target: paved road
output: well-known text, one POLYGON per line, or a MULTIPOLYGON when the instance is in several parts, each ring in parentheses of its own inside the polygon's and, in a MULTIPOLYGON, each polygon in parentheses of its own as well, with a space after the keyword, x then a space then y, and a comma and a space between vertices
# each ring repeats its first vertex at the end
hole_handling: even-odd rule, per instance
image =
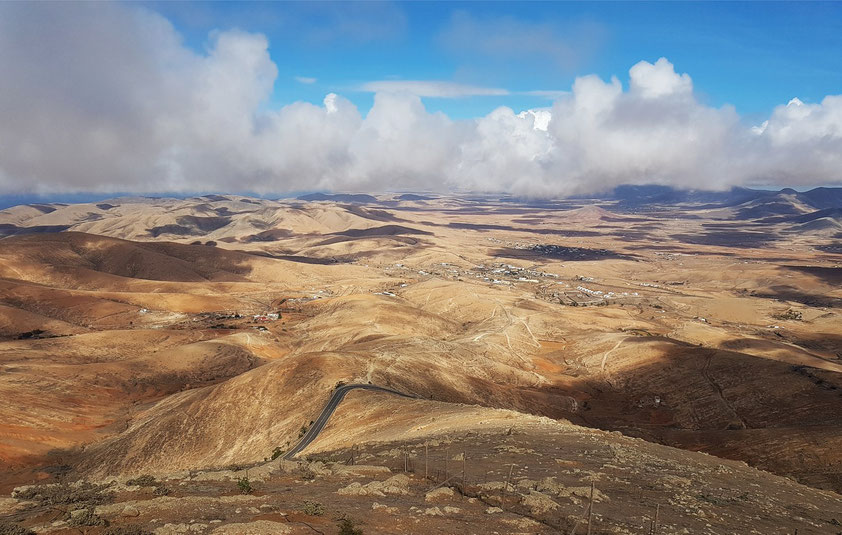
POLYGON ((330 417, 349 391, 356 389, 360 389, 376 391, 388 393, 403 397, 412 398, 417 397, 387 388, 369 384, 347 384, 336 389, 318 417, 295 447, 283 455, 282 459, 289 460, 299 453, 314 440, 315 440, 327 423, 330 417))

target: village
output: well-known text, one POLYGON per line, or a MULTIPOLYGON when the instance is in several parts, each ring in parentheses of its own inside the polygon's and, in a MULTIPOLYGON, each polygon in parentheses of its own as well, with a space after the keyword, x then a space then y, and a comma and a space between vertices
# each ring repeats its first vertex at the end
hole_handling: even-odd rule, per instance
MULTIPOLYGON (((492 285, 512 287, 526 284, 534 290, 536 297, 549 302, 570 306, 602 306, 621 303, 636 304, 642 302, 645 296, 631 288, 620 287, 599 282, 594 277, 579 275, 565 281, 557 274, 548 272, 532 267, 521 267, 506 263, 479 264, 469 269, 464 269, 454 264, 446 263, 437 263, 422 269, 413 270, 399 263, 388 267, 384 270, 391 275, 412 278, 418 277, 425 278, 436 277, 448 280, 466 281, 471 280, 492 285)), ((398 288, 406 287, 408 283, 401 283, 399 287, 377 292, 383 295, 394 296, 398 288)), ((661 288, 655 283, 628 283, 649 288, 661 288)))

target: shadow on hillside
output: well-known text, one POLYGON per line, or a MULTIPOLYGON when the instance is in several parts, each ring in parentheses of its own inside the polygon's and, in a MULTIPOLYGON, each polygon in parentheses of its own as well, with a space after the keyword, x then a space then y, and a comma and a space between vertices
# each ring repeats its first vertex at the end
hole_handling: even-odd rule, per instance
POLYGON ((11 224, 0 224, 0 238, 11 236, 31 234, 56 233, 64 231, 71 227, 68 225, 46 225, 27 227, 23 227, 11 224))
POLYGON ((842 267, 801 266, 786 265, 788 266, 781 266, 786 269, 792 270, 810 275, 820 279, 824 282, 830 285, 842 285, 842 267))
POLYGON ((326 265, 330 265, 348 263, 352 262, 353 260, 345 258, 343 259, 335 257, 326 258, 298 255, 274 254, 263 251, 242 251, 243 254, 273 259, 305 264, 326 265))
POLYGON ((624 254, 604 249, 594 249, 578 247, 570 247, 554 245, 537 245, 528 249, 502 248, 490 251, 489 255, 498 258, 507 258, 538 261, 543 258, 549 258, 567 261, 589 261, 614 259, 635 261, 639 258, 635 255, 624 254))
POLYGON ((777 237, 765 232, 735 231, 727 231, 709 232, 701 234, 673 234, 671 237, 682 243, 696 245, 744 248, 761 248, 779 239, 777 237))
POLYGON ((231 217, 209 216, 193 216, 188 215, 178 217, 175 224, 162 225, 150 228, 147 231, 150 236, 157 237, 165 234, 169 234, 179 236, 200 236, 227 226, 231 221, 231 217))
POLYGON ((831 308, 842 307, 842 298, 833 297, 824 295, 811 294, 793 286, 785 285, 770 286, 767 290, 756 291, 753 295, 757 297, 787 301, 797 302, 810 307, 826 307, 831 308))
POLYGON ((397 217, 388 211, 363 207, 358 205, 341 205, 341 208, 352 214, 365 219, 384 222, 396 222, 407 221, 397 217))
POLYGON ((600 232, 595 231, 568 229, 554 229, 538 228, 516 227, 506 225, 461 223, 456 222, 446 225, 452 228, 471 230, 475 230, 481 232, 492 230, 518 232, 541 235, 554 235, 564 237, 578 237, 601 236, 600 232))
MULTIPOLYGON (((609 359, 606 373, 582 367, 575 359, 557 361, 564 369, 564 381, 538 386, 517 386, 475 375, 468 376, 459 384, 429 384, 422 378, 403 375, 377 379, 389 382, 389 386, 441 401, 474 404, 521 411, 602 429, 617 431, 651 441, 691 449, 718 449, 718 454, 731 458, 748 460, 773 472, 794 475, 822 488, 842 490, 842 468, 839 451, 826 451, 792 463, 798 449, 824 436, 814 430, 834 428, 837 438, 842 437, 842 374, 764 358, 726 349, 702 347, 659 336, 630 336, 623 342, 627 349, 637 344, 655 344, 646 350, 661 352, 659 356, 639 366, 614 371, 609 359), (773 450, 757 451, 752 432, 763 430, 797 430, 790 442, 781 443, 773 450), (722 447, 724 437, 728 439, 728 447, 722 447)), ((725 345, 738 345, 735 339, 725 345)))

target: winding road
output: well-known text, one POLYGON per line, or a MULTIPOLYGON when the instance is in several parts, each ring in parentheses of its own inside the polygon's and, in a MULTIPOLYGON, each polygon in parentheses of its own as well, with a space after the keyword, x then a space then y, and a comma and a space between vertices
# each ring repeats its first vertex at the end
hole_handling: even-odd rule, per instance
POLYGON ((416 396, 411 395, 387 388, 369 384, 350 384, 341 386, 335 390, 319 416, 313 423, 295 447, 283 455, 282 459, 287 460, 291 460, 307 446, 316 439, 327 423, 329 419, 348 392, 355 389, 359 389, 383 392, 392 394, 408 398, 416 398, 416 396))

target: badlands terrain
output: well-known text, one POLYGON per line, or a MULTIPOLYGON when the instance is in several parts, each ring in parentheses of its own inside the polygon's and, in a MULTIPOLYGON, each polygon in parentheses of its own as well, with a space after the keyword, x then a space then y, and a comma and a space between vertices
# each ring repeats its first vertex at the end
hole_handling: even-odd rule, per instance
POLYGON ((687 533, 842 533, 842 190, 678 192, 664 188, 621 188, 600 198, 541 202, 488 196, 382 195, 312 195, 280 201, 217 194, 193 198, 118 198, 87 204, 30 204, 0 210, 0 533, 337 533, 345 519, 344 533, 606 533, 651 533, 687 533), (412 397, 354 389, 338 407, 321 433, 294 459, 283 458, 313 424, 338 385, 371 383, 412 397))

